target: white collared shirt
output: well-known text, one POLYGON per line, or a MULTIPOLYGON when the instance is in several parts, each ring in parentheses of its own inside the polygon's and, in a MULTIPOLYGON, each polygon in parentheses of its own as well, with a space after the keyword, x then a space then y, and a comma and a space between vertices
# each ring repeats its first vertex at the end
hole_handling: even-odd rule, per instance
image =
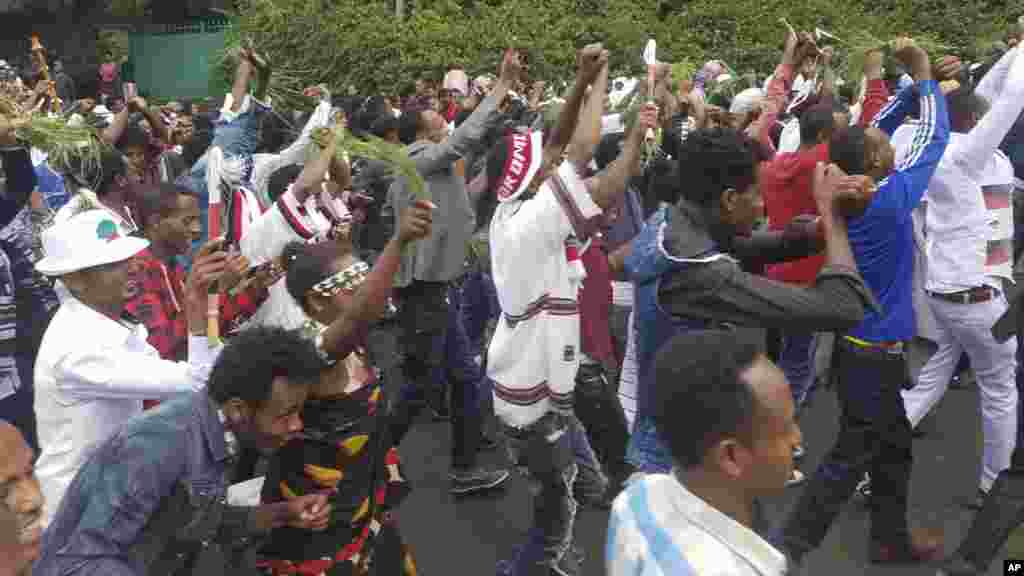
POLYGON ((688 490, 673 474, 650 474, 633 481, 614 501, 609 522, 606 556, 606 575, 611 576, 782 576, 787 573, 787 561, 784 555, 754 532, 711 506, 688 490))
POLYGON ((204 388, 213 365, 222 347, 211 348, 204 337, 190 337, 188 343, 188 362, 174 362, 161 359, 158 352, 147 342, 148 332, 144 326, 117 322, 99 313, 72 296, 64 301, 45 332, 35 364, 35 394, 34 407, 37 420, 40 450, 36 471, 46 502, 45 520, 47 524, 56 512, 63 496, 78 470, 95 448, 118 430, 129 419, 141 413, 143 399, 161 400, 204 388))
POLYGON ((931 181, 926 195, 928 207, 925 219, 925 235, 927 262, 926 290, 941 293, 953 293, 983 285, 1002 286, 988 275, 993 272, 987 266, 990 240, 1006 231, 999 231, 999 214, 993 226, 993 214, 986 203, 985 191, 993 201, 996 194, 1008 203, 1013 181, 1012 165, 997 149, 1024 108, 1024 59, 1018 58, 1019 49, 1014 49, 1001 59, 977 86, 976 93, 990 101, 991 109, 967 134, 951 133, 949 144, 931 181))

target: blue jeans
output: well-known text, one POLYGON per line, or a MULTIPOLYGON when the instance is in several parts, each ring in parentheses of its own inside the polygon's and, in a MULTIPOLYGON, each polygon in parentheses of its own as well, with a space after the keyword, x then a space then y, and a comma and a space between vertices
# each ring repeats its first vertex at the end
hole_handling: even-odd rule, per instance
POLYGON ((492 277, 487 273, 480 271, 471 271, 466 274, 461 284, 460 295, 460 303, 463 321, 469 341, 478 355, 485 350, 486 344, 484 340, 488 324, 491 320, 496 319, 501 312, 496 290, 492 277))
POLYGON ((410 286, 399 291, 402 302, 400 313, 403 326, 403 347, 406 357, 404 367, 406 380, 393 413, 392 436, 396 444, 400 443, 425 405, 429 393, 437 393, 438 385, 446 380, 452 388, 451 422, 452 426, 452 466, 457 469, 468 469, 474 467, 481 437, 480 391, 483 374, 481 367, 476 364, 460 316, 457 295, 447 284, 416 281, 410 286))
POLYGON ((607 482, 600 473, 599 466, 586 438, 582 425, 574 415, 549 413, 527 428, 504 427, 509 458, 529 480, 534 496, 533 527, 529 530, 526 544, 518 549, 511 564, 510 576, 548 575, 566 553, 572 553, 573 527, 578 508, 574 495, 574 484, 582 484, 607 482))
MULTIPOLYGON (((260 116, 267 108, 253 99, 250 108, 229 121, 222 115, 214 124, 214 136, 210 147, 220 147, 225 158, 244 157, 253 156, 259 145, 260 116)), ((208 224, 207 215, 209 202, 206 176, 208 160, 206 151, 195 163, 189 171, 179 177, 175 183, 192 191, 200 202, 201 236, 193 245, 194 252, 208 240, 208 224)))
POLYGON ((670 451, 658 435, 653 418, 646 416, 638 415, 628 445, 626 460, 640 471, 646 473, 669 473, 673 466, 673 460, 670 451))
POLYGON ((490 275, 477 269, 465 275, 458 290, 458 301, 461 321, 464 326, 472 357, 481 359, 483 373, 479 381, 480 407, 482 418, 487 418, 493 415, 493 383, 486 375, 487 328, 489 323, 500 315, 500 306, 498 302, 496 289, 490 275))
POLYGON ((816 349, 816 339, 814 333, 791 332, 783 334, 779 365, 790 384, 795 407, 799 410, 806 398, 814 379, 814 361, 816 349))

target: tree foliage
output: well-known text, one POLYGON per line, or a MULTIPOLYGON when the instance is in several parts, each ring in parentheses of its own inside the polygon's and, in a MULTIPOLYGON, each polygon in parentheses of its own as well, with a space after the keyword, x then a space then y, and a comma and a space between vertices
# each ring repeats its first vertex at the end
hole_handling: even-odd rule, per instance
POLYGON ((642 73, 641 50, 648 37, 658 40, 659 60, 697 65, 711 58, 722 59, 736 71, 768 73, 778 61, 784 30, 779 18, 783 17, 802 31, 822 27, 840 38, 863 30, 883 39, 902 34, 926 34, 970 57, 979 45, 1001 36, 1024 11, 1024 5, 1003 0, 855 0, 848 2, 809 0, 800 3, 781 0, 561 0, 408 0, 409 12, 403 21, 394 16, 394 0, 246 0, 242 5, 235 34, 250 37, 286 71, 306 75, 305 83, 325 83, 337 91, 352 86, 365 90, 397 91, 423 76, 438 78, 452 66, 462 66, 471 74, 495 71, 502 48, 513 46, 527 48, 532 79, 563 80, 573 64, 576 48, 598 40, 611 49, 613 74, 642 73))

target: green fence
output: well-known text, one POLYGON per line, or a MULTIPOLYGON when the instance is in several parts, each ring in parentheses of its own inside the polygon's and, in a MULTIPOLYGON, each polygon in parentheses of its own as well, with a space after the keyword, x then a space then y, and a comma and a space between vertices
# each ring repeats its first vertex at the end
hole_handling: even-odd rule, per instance
POLYGON ((154 99, 202 98, 210 95, 210 70, 225 44, 225 35, 231 24, 225 19, 153 28, 131 34, 129 46, 130 52, 129 59, 134 78, 140 92, 154 99))

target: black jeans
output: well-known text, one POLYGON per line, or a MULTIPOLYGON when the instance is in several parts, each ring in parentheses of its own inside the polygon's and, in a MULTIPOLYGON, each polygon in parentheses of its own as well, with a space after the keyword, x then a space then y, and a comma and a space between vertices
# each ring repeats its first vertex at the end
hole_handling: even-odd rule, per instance
POLYGON ((777 541, 798 563, 808 551, 819 546, 844 503, 849 499, 864 472, 870 469, 872 481, 872 495, 870 507, 872 542, 897 544, 907 537, 906 515, 908 502, 908 489, 912 464, 912 435, 900 392, 907 381, 904 354, 859 347, 844 339, 837 347, 837 356, 834 360, 838 395, 841 407, 840 430, 836 443, 817 470, 788 519, 777 541))
POLYGON ((481 438, 481 424, 479 391, 482 369, 474 362, 455 299, 449 299, 449 284, 415 281, 411 285, 397 291, 401 301, 399 320, 401 327, 401 346, 405 357, 403 365, 405 384, 392 413, 391 432, 395 445, 399 444, 425 406, 428 396, 444 399, 443 380, 447 381, 451 388, 452 465, 456 469, 474 468, 481 438))
POLYGON ((626 451, 629 438, 626 419, 615 389, 607 377, 603 366, 598 364, 580 365, 576 378, 575 411, 586 432, 592 446, 599 460, 612 478, 619 482, 624 481, 633 468, 626 463, 626 451))

